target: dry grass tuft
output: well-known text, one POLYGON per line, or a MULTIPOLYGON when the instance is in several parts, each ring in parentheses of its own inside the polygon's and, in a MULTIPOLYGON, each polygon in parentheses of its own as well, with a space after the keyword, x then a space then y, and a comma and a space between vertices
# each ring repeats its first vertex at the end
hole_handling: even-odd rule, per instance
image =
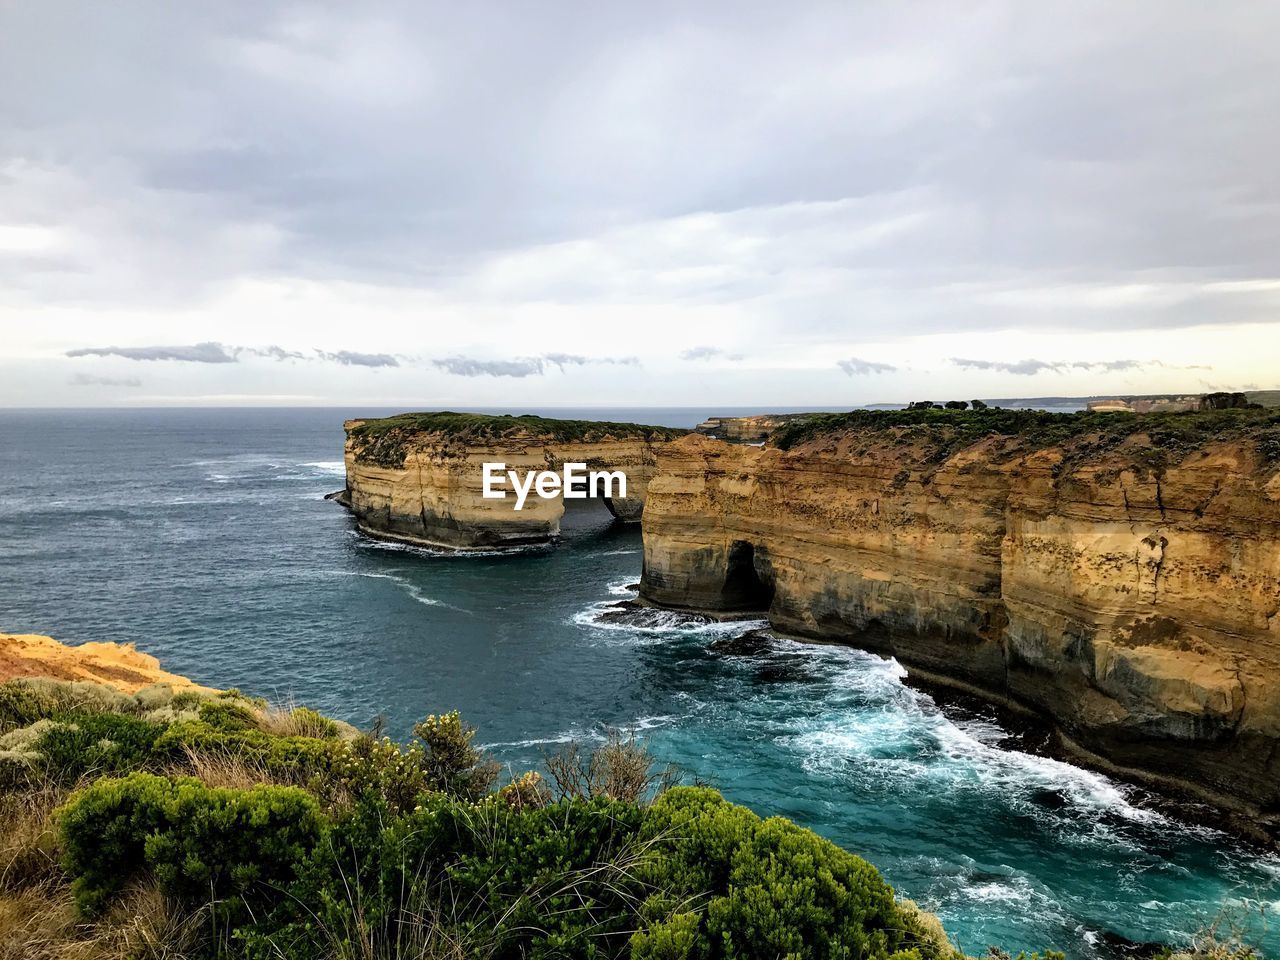
POLYGON ((236 789, 248 789, 262 784, 281 785, 290 785, 291 782, 269 769, 264 760, 230 750, 196 750, 184 745, 185 759, 170 774, 194 776, 208 786, 236 789))
POLYGON ((275 737, 303 737, 321 739, 329 739, 339 736, 341 731, 337 723, 310 708, 297 705, 291 702, 280 704, 270 705, 258 711, 257 721, 259 730, 275 737))
POLYGON ((0 794, 0 890, 9 891, 41 887, 62 881, 59 839, 53 820, 53 812, 66 798, 68 791, 50 784, 45 784, 24 792, 0 794))
POLYGON ((50 887, 32 888, 0 898, 0 960, 185 960, 202 952, 208 943, 207 910, 186 911, 150 883, 133 889, 107 918, 95 925, 80 921, 67 884, 50 887))

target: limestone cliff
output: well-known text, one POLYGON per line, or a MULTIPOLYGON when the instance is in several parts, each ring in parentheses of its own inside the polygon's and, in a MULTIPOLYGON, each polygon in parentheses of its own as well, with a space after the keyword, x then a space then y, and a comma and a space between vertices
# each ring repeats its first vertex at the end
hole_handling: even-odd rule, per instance
POLYGON ((163 670, 156 657, 137 651, 133 644, 120 644, 112 642, 90 642, 74 646, 64 644, 50 637, 39 635, 0 634, 0 682, 23 678, 47 678, 67 681, 103 684, 130 694, 154 684, 167 684, 178 690, 212 691, 195 683, 189 679, 163 670))
POLYGON ((564 505, 560 498, 545 499, 532 494, 518 511, 514 499, 484 499, 483 463, 502 462, 511 470, 560 470, 565 463, 585 463, 589 470, 623 471, 626 477, 626 497, 605 498, 608 507, 621 520, 639 520, 659 446, 687 431, 631 424, 441 413, 404 415, 378 420, 354 420, 346 422, 346 491, 341 501, 353 511, 361 530, 372 535, 416 544, 454 548, 499 548, 547 542, 557 536, 564 505))
POLYGON ((648 488, 641 597, 663 605, 721 610, 763 608, 776 628, 796 634, 848 642, 897 657, 912 670, 1036 712, 1056 724, 1068 745, 1131 776, 1180 787, 1276 830, 1280 815, 1280 421, 1274 414, 1085 415, 937 414, 832 417, 779 438, 788 449, 742 447, 694 436, 667 446, 648 488))

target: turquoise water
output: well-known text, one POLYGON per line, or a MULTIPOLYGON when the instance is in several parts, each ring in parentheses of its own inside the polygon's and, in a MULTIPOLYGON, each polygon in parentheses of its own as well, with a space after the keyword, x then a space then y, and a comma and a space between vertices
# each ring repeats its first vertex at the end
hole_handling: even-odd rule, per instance
MULTIPOLYGON (((321 496, 342 486, 341 420, 373 410, 0 411, 0 630, 49 633, 65 640, 132 640, 176 670, 210 684, 303 701, 362 725, 381 713, 399 735, 425 713, 459 707, 502 761, 518 770, 567 739, 597 739, 608 725, 642 730, 654 752, 761 812, 789 816, 872 860, 900 891, 938 912, 967 951, 1056 947, 1075 957, 1115 956, 1117 935, 1139 942, 1184 937, 1233 903, 1238 908, 1280 902, 1280 860, 1158 810, 1137 791, 1086 770, 1033 755, 985 710, 947 706, 904 684, 900 666, 850 648, 741 638, 751 624, 703 624, 655 611, 626 626, 601 621, 601 612, 639 578, 639 530, 615 525, 599 504, 573 504, 559 547, 507 556, 445 556, 375 543, 356 534, 346 513, 321 496)), ((687 425, 721 410, 576 410, 561 414, 687 425)))

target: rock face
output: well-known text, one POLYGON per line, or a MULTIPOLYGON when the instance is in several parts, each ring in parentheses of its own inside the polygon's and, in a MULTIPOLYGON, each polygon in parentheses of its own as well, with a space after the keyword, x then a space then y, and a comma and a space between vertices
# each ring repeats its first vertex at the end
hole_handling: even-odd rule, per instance
POLYGON ((213 691, 186 678, 163 670, 155 657, 136 650, 133 644, 119 644, 112 642, 90 642, 75 646, 66 645, 48 636, 0 634, 0 681, 24 678, 49 678, 67 681, 82 681, 103 684, 131 694, 145 687, 161 683, 170 685, 176 690, 213 691))
POLYGON ((1280 478, 1262 440, 1238 436, 1183 444, 1171 460, 1134 418, 1132 436, 1100 438, 1086 433, 1049 445, 996 434, 972 441, 915 427, 845 431, 807 439, 789 451, 734 446, 695 435, 666 447, 647 490, 641 597, 664 606, 713 610, 764 609, 775 627, 794 634, 846 642, 899 658, 911 670, 1035 712, 1055 724, 1066 744, 1101 765, 1138 779, 1191 792, 1276 833, 1280 820, 1280 478))
POLYGON ((811 414, 763 414, 749 416, 727 417, 711 417, 696 426, 695 431, 706 436, 735 443, 759 444, 765 441, 772 432, 788 424, 807 418, 811 414))
POLYGON ((484 499, 484 463, 500 463, 515 471, 560 471, 566 463, 586 463, 588 470, 621 471, 626 475, 626 496, 604 496, 608 508, 621 520, 639 521, 660 446, 686 431, 636 425, 446 414, 411 415, 407 425, 384 429, 388 421, 351 420, 346 423, 346 492, 334 498, 353 511, 361 530, 375 536, 421 545, 459 549, 501 548, 548 542, 557 536, 564 507, 562 498, 542 498, 532 491, 519 511, 511 491, 506 499, 484 499))

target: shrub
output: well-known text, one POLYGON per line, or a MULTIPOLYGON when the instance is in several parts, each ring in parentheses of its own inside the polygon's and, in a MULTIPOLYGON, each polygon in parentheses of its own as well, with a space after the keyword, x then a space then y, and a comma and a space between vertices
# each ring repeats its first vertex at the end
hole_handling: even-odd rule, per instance
POLYGON ((258 729, 258 715, 245 704, 233 699, 216 699, 203 702, 199 708, 199 719, 214 730, 226 733, 234 733, 258 729))
POLYGON ((74 796, 57 814, 65 851, 64 866, 75 879, 73 888, 78 906, 89 916, 98 913, 130 881, 145 873, 153 875, 162 893, 196 903, 233 894, 250 895, 266 885, 279 887, 294 878, 296 868, 317 844, 325 825, 316 800, 294 787, 261 786, 248 790, 213 789, 191 778, 170 779, 137 772, 125 779, 104 779, 74 796))
POLYGON ((498 792, 498 797, 511 808, 517 811, 527 809, 544 807, 552 801, 551 794, 538 772, 528 771, 504 786, 498 792))
POLYGON ((391 467, 402 467, 409 450, 421 433, 459 444, 482 442, 509 436, 527 436, 550 442, 596 442, 606 439, 638 438, 651 442, 677 439, 689 432, 683 429, 618 422, 552 419, 533 415, 492 415, 443 411, 427 413, 406 413, 384 418, 363 420, 348 430, 348 439, 356 460, 391 467))
POLYGON ((170 766, 198 774, 212 774, 216 782, 218 767, 231 776, 226 785, 234 784, 238 776, 261 772, 260 782, 289 784, 306 787, 327 803, 348 795, 349 791, 339 788, 336 778, 348 754, 347 746, 342 741, 297 737, 273 737, 255 729, 227 732, 215 730, 200 720, 173 723, 156 742, 156 753, 164 757, 170 766))
POLYGON ((632 733, 625 736, 615 730, 610 730, 606 742, 594 751, 586 752, 576 743, 569 744, 558 752, 545 757, 544 761, 559 798, 603 798, 635 803, 645 802, 653 794, 671 785, 675 780, 675 771, 670 768, 655 771, 653 757, 632 733))
POLYGON ((47 776, 57 783, 72 784, 89 774, 113 774, 144 768, 155 762, 155 743, 165 730, 164 725, 125 714, 102 713, 70 716, 52 724, 35 740, 33 747, 47 776))
POLYGON ((362 956, 399 957, 397 946, 435 936, 499 957, 606 957, 624 954, 645 892, 635 870, 645 851, 639 837, 642 815, 636 806, 605 801, 564 801, 547 807, 515 811, 494 799, 476 805, 437 794, 425 797, 417 810, 397 819, 378 801, 364 800, 334 826, 272 918, 273 933, 256 936, 256 952, 269 956, 311 957, 316 933, 336 947, 329 952, 343 956, 355 942, 363 943, 362 956))
POLYGON ((681 787, 666 792, 649 808, 644 830, 657 841, 662 854, 653 863, 656 885, 687 895, 708 895, 698 926, 698 952, 670 953, 690 941, 691 922, 687 910, 634 935, 633 956, 656 957, 694 956, 727 960, 764 956, 888 958, 906 943, 904 923, 891 889, 869 863, 782 818, 761 819, 745 808, 727 803, 713 789, 681 787))
POLYGON ((462 720, 457 710, 437 716, 432 714, 413 728, 413 734, 422 741, 425 747, 423 754, 417 758, 422 768, 427 786, 463 799, 479 799, 487 795, 496 781, 498 766, 471 744, 477 730, 462 720))
POLYGON ((67 682, 41 678, 21 678, 7 681, 0 685, 0 733, 28 726, 42 719, 56 718, 68 713, 86 714, 95 713, 137 713, 140 707, 135 699, 108 686, 87 682, 67 682))

